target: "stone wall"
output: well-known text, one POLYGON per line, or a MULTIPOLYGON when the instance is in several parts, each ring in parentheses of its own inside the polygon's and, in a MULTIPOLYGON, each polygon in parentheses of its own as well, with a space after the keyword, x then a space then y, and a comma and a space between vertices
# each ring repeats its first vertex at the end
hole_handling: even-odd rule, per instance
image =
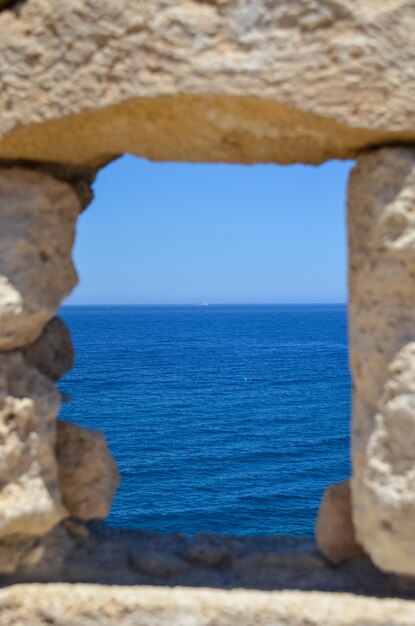
POLYGON ((354 517, 359 539, 379 566, 389 571, 415 575, 415 546, 413 540, 415 508, 415 149, 396 148, 381 149, 360 157, 350 179, 348 200, 350 272, 349 318, 351 362, 354 386, 353 417, 353 491, 354 517))
POLYGON ((352 157, 367 146, 415 139, 414 118, 415 83, 413 65, 415 5, 411 0, 166 0, 50 0, 26 0, 12 3, 11 8, 0 13, 0 73, 3 79, 0 94, 0 158, 98 165, 125 151, 158 160, 257 162, 298 162, 319 163, 330 158, 352 157))
MULTIPOLYGON (((125 542, 110 533, 98 541, 88 520, 106 517, 118 482, 117 469, 101 434, 57 421, 61 397, 54 384, 74 363, 69 333, 55 313, 78 280, 70 257, 79 213, 88 205, 95 170, 125 151, 158 160, 301 163, 316 164, 332 158, 357 158, 348 193, 350 302, 349 307, 350 347, 354 390, 351 499, 347 484, 327 492, 316 529, 320 548, 332 562, 358 557, 359 565, 337 565, 339 589, 372 594, 381 586, 388 594, 414 596, 414 583, 377 572, 363 552, 383 571, 415 577, 414 523, 415 505, 415 152, 415 2, 411 0, 292 0, 144 0, 138 3, 133 0, 21 0, 0 3, 0 353, 0 572, 5 580, 99 580, 103 582, 239 586, 259 585, 268 575, 281 586, 333 590, 333 567, 313 550, 299 558, 299 547, 275 552, 269 543, 253 546, 213 538, 202 550, 177 538, 131 537, 125 542)), ((241 623, 241 606, 248 624, 318 624, 334 607, 345 603, 345 612, 337 611, 330 624, 414 624, 415 604, 296 596, 297 614, 289 596, 252 596, 252 606, 244 595, 152 591, 142 596, 148 607, 139 609, 126 591, 104 592, 79 588, 72 623, 134 623, 137 610, 145 621, 150 611, 156 624, 170 623, 182 615, 177 607, 186 605, 193 624, 241 623), (88 614, 91 594, 96 595, 96 611, 88 614)), ((16 590, 0 593, 0 623, 21 623, 32 610, 31 624, 42 623, 49 592, 23 589, 24 603, 16 590)), ((58 587, 60 612, 69 612, 66 587, 58 587)))
POLYGON ((73 351, 69 333, 62 320, 54 316, 63 299, 78 281, 71 256, 77 218, 82 207, 78 189, 82 181, 65 182, 42 170, 13 167, 0 169, 0 219, 2 235, 0 239, 0 426, 1 432, 0 465, 0 573, 11 574, 26 558, 32 565, 45 556, 33 539, 46 536, 70 515, 81 519, 102 518, 106 516, 118 483, 118 472, 101 434, 57 421, 61 397, 54 383, 73 366, 73 351))
POLYGON ((232 624, 240 626, 320 626, 327 624, 331 626, 413 626, 415 613, 413 602, 358 597, 345 594, 333 594, 292 592, 288 591, 267 593, 254 591, 203 589, 165 588, 143 587, 139 588, 113 587, 104 588, 94 585, 76 586, 54 585, 25 585, 0 591, 0 606, 5 607, 0 614, 0 626, 27 624, 41 626, 45 624, 87 626, 94 624, 102 626, 135 626, 143 624, 147 626, 171 626, 185 623, 194 626, 228 626, 232 624))

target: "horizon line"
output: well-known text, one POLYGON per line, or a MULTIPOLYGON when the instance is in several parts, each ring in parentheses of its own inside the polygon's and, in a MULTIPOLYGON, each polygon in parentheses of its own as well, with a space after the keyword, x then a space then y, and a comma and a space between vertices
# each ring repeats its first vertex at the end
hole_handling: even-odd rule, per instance
POLYGON ((218 306, 336 306, 347 305, 348 301, 335 301, 331 302, 254 302, 256 303, 244 302, 236 303, 218 302, 210 303, 206 302, 184 303, 63 303, 60 307, 91 306, 111 306, 130 307, 141 306, 145 307, 158 306, 162 307, 167 306, 195 307, 218 306))

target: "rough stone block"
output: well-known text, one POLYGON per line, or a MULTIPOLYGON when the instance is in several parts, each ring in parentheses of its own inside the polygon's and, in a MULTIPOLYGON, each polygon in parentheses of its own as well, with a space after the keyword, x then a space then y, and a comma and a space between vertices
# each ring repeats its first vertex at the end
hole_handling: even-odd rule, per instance
POLYGON ((0 169, 0 350, 8 350, 29 344, 37 339, 47 321, 53 316, 64 297, 68 295, 77 282, 77 276, 71 260, 71 252, 80 204, 78 198, 69 185, 59 181, 44 173, 18 168, 0 169))
POLYGON ((355 536, 352 518, 351 499, 351 495, 349 481, 344 481, 326 488, 320 507, 316 525, 316 535, 317 543, 322 552, 330 561, 335 563, 349 559, 363 554, 362 548, 357 544, 355 536))
POLYGON ((55 418, 59 408, 59 395, 50 381, 25 363, 21 354, 17 353, 0 354, 0 539, 12 535, 44 535, 67 514, 61 502, 55 453, 55 418))
POLYGON ((350 349, 354 388, 353 413, 353 478, 352 483, 353 515, 358 540, 379 567, 387 571, 415 575, 415 363, 415 149, 391 147, 377 150, 360 157, 350 179, 348 203, 349 218, 350 270, 350 294, 349 317, 350 349))
POLYGON ((63 501, 70 515, 82 519, 87 519, 105 518, 109 512, 114 494, 119 482, 119 473, 115 462, 109 450, 104 437, 101 433, 83 428, 64 421, 58 421, 56 450, 59 467, 59 478, 63 501))
POLYGON ((411 626, 415 623, 415 602, 402 600, 369 598, 351 594, 306 593, 298 591, 266 592, 253 590, 198 589, 178 587, 174 588, 141 586, 103 586, 97 585, 34 584, 30 585, 16 585, 0 590, 0 626, 27 624, 31 626, 43 626, 47 623, 57 626, 95 626, 169 626, 183 624, 191 626, 325 626, 411 626))
POLYGON ((61 318, 56 317, 46 324, 40 337, 33 343, 25 347, 22 351, 26 361, 30 365, 36 368, 43 374, 53 381, 57 381, 67 372, 73 367, 74 359, 74 353, 69 330, 61 318))
POLYGON ((0 13, 0 73, 2 77, 0 133, 0 157, 4 159, 31 159, 74 164, 102 165, 112 157, 127 152, 157 160, 256 162, 301 162, 318 163, 328 159, 352 157, 363 148, 384 143, 415 140, 414 117, 415 85, 413 51, 415 47, 415 6, 411 0, 228 0, 182 0, 125 0, 118 2, 111 0, 32 0, 17 3, 17 9, 0 13))

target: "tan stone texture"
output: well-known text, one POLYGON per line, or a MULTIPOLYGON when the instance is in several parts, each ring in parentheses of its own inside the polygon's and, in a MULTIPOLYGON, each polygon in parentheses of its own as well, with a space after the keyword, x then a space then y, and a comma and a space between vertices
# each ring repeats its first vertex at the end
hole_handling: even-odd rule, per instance
POLYGON ((136 587, 109 587, 93 585, 70 585, 60 584, 34 585, 17 585, 0 591, 0 626, 19 626, 25 624, 32 626, 43 626, 47 623, 56 626, 90 626, 95 623, 104 626, 177 626, 184 624, 191 626, 228 626, 233 623, 242 626, 412 626, 415 622, 415 602, 400 600, 382 600, 343 594, 332 594, 293 592, 227 591, 211 589, 136 587))
POLYGON ((21 355, 17 353, 0 354, 0 538, 12 535, 39 535, 47 533, 66 513, 61 503, 55 455, 55 418, 59 408, 59 395, 50 381, 32 368, 26 365, 21 355))
POLYGON ((68 184, 58 181, 44 173, 16 168, 0 169, 0 350, 7 350, 28 344, 37 339, 46 323, 55 313, 63 298, 69 294, 78 280, 71 257, 76 222, 80 207, 79 200, 68 184))
POLYGON ((349 311, 350 347, 354 389, 353 414, 353 509, 358 541, 363 545, 378 566, 387 571, 415 575, 415 290, 415 149, 385 148, 360 157, 351 177, 349 191, 350 299, 349 311))
MULTIPOLYGON (((0 1, 0 157, 5 167, 0 170, 0 351, 24 348, 24 353, 0 354, 0 572, 13 573, 27 551, 29 565, 39 563, 46 547, 26 544, 26 537, 47 534, 66 514, 59 491, 70 514, 87 520, 107 515, 119 476, 102 435, 61 423, 55 448, 55 418, 59 404, 57 390, 30 363, 56 381, 72 363, 70 342, 57 321, 47 324, 77 281, 70 255, 77 216, 90 199, 94 169, 126 151, 156 160, 311 163, 360 155, 349 186, 350 277, 350 336, 353 379, 353 516, 358 540, 381 569, 415 577, 415 150, 409 147, 388 147, 361 154, 364 148, 415 141, 415 4, 414 0, 185 0, 67 0, 0 1), (42 162, 43 172, 32 163, 42 162)), ((352 598, 279 594, 274 606, 271 596, 240 596, 237 592, 140 590, 140 603, 131 590, 105 590, 77 587, 72 591, 60 586, 50 619, 59 623, 135 624, 137 615, 149 624, 176 623, 189 614, 195 624, 349 624, 415 624, 413 604, 352 598)), ((129 548, 122 556, 111 553, 111 566, 119 557, 122 576, 160 577, 164 585, 181 577, 223 575, 227 567, 238 582, 249 576, 268 581, 270 568, 286 563, 286 554, 247 552, 233 540, 228 544, 207 535, 179 548, 158 550, 159 538, 152 547, 129 548)), ((332 491, 323 504, 317 532, 321 549, 336 562, 355 549, 346 499, 337 500, 332 491)), ((42 623, 51 592, 1 592, 7 609, 0 612, 0 624, 42 623)), ((313 554, 290 556, 290 574, 284 573, 281 580, 300 580, 300 572, 312 561, 319 577, 322 558, 313 554)), ((88 537, 86 526, 70 521, 71 534, 88 537)))
POLYGON ((74 359, 74 352, 69 331, 62 319, 58 317, 54 317, 51 321, 46 324, 40 337, 33 343, 25 347, 22 351, 25 359, 28 364, 36 368, 43 374, 54 381, 58 380, 73 367, 74 359))
POLYGON ((64 421, 58 421, 57 432, 56 450, 59 467, 59 478, 63 502, 71 515, 81 519, 87 519, 105 518, 109 512, 113 498, 119 483, 119 475, 117 467, 102 433, 86 429, 64 421))
POLYGON ((31 159, 78 164, 100 164, 124 151, 159 160, 255 162, 269 161, 318 163, 327 159, 351 157, 364 147, 390 142, 415 140, 415 52, 415 6, 413 0, 274 0, 181 0, 122 0, 25 0, 0 13, 0 73, 2 77, 0 136, 0 157, 6 159, 31 159))
POLYGON ((362 555, 363 551, 356 541, 352 518, 351 497, 351 493, 349 481, 344 481, 326 488, 319 510, 316 526, 316 537, 317 543, 322 552, 331 562, 336 563, 362 555))

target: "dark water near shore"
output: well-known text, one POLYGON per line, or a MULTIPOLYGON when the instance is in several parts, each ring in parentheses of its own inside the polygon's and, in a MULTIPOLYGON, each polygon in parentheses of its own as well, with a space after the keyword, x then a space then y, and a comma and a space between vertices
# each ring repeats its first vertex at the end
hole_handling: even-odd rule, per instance
POLYGON ((76 350, 76 366, 59 385, 73 400, 62 408, 61 417, 104 432, 121 471, 122 481, 108 521, 111 525, 150 528, 162 531, 177 530, 188 533, 203 531, 243 534, 311 534, 319 501, 325 485, 349 476, 349 407, 350 385, 347 358, 346 307, 339 305, 318 306, 98 307, 64 307, 62 315, 71 330, 76 350))

